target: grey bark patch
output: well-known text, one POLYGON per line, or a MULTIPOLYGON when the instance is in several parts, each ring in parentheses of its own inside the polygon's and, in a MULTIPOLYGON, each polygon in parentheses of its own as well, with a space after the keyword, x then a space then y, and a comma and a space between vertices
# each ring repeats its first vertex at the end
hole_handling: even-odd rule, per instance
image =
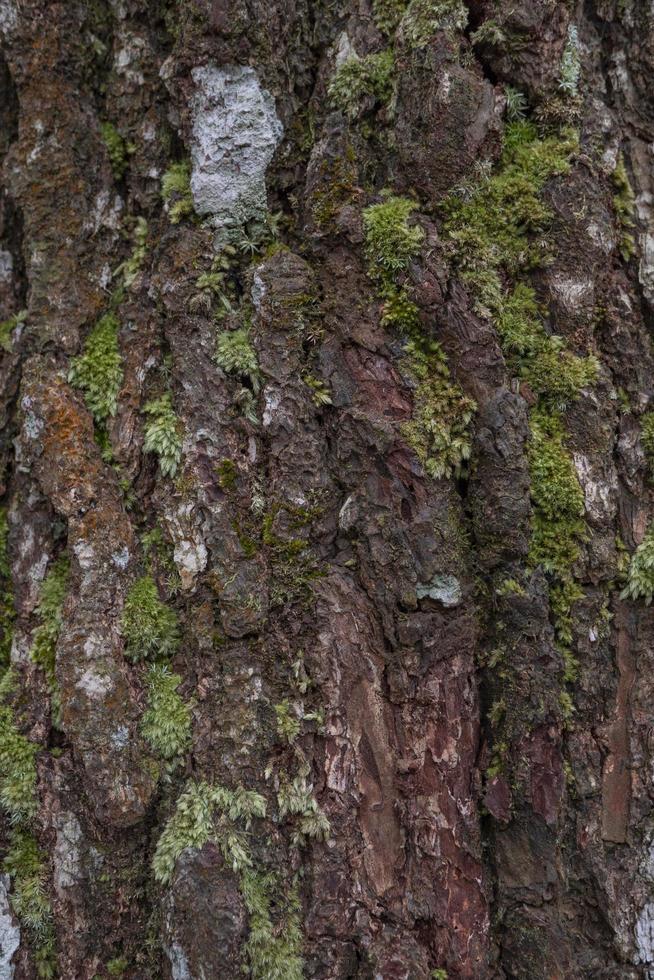
POLYGON ((266 170, 283 134, 283 127, 277 115, 273 98, 260 84, 255 72, 251 67, 237 66, 216 67, 210 65, 193 69, 192 77, 197 89, 191 103, 193 121, 191 151, 192 168, 191 187, 196 213, 208 217, 217 231, 217 245, 229 239, 229 231, 249 221, 262 219, 266 212, 266 170))
POLYGON ((13 956, 20 944, 20 928, 16 923, 11 911, 8 895, 10 881, 9 876, 2 874, 0 878, 0 980, 11 980, 14 976, 14 967, 11 962, 13 956))
POLYGON ((441 603, 448 608, 458 606, 463 599, 460 583, 456 577, 449 575, 435 575, 429 583, 419 583, 416 588, 417 599, 431 598, 441 603))

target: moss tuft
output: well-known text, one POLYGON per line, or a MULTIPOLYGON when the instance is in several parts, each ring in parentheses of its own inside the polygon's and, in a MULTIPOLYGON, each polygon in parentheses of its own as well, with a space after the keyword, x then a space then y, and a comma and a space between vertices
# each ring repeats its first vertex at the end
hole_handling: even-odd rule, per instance
POLYGON ((248 381, 254 393, 258 392, 260 383, 258 363, 256 353, 250 339, 247 329, 242 328, 232 331, 222 331, 217 338, 215 360, 219 367, 226 373, 248 381))
POLYGON ((418 49, 425 47, 431 42, 438 31, 443 30, 450 32, 464 31, 468 23, 468 11, 462 0, 411 0, 401 23, 401 35, 410 47, 418 49))
POLYGON ((180 643, 178 620, 176 613, 160 600, 156 584, 152 578, 146 575, 137 580, 128 592, 125 602, 122 619, 122 631, 126 647, 125 653, 131 660, 136 661, 159 656, 164 657, 174 654, 180 643))
POLYGON ((622 154, 620 154, 612 178, 615 190, 613 201, 614 210, 618 220, 621 232, 619 243, 621 256, 625 262, 630 260, 635 252, 635 241, 633 231, 635 224, 635 196, 631 186, 622 154))
POLYGON ((112 122, 105 122, 101 124, 101 133, 106 147, 115 180, 121 180, 126 170, 129 156, 134 151, 134 147, 126 142, 112 122))
POLYGON ((36 611, 41 621, 33 632, 33 642, 30 654, 32 661, 40 666, 44 671, 51 697, 51 712, 56 725, 60 724, 60 698, 55 671, 55 660, 56 646, 62 624, 62 610, 68 588, 69 563, 65 557, 56 562, 46 576, 41 586, 38 605, 36 611))
POLYGON ((654 410, 649 410, 642 416, 641 423, 641 442, 647 461, 650 474, 650 477, 654 477, 654 410))
POLYGON ((335 72, 328 89, 328 96, 334 107, 340 109, 351 121, 359 114, 366 100, 370 100, 375 104, 385 104, 389 102, 393 93, 395 63, 392 50, 388 49, 384 51, 361 58, 355 55, 346 60, 335 72))
POLYGON ((650 605, 654 596, 654 524, 648 530, 642 542, 637 548, 631 558, 628 571, 627 582, 621 594, 621 598, 635 600, 640 598, 644 599, 646 605, 650 605))
POLYGON ((408 0, 373 0, 373 18, 378 29, 383 33, 389 35, 395 31, 401 20, 407 5, 408 0))
POLYGON ((369 275, 387 285, 392 285, 395 275, 406 270, 413 259, 419 255, 424 239, 424 232, 421 227, 409 224, 410 216, 417 206, 416 202, 404 197, 391 196, 381 203, 370 206, 363 211, 366 256, 369 264, 369 275))
POLYGON ((177 224, 185 218, 194 214, 194 203, 190 185, 191 170, 189 161, 183 161, 172 164, 164 174, 162 180, 161 189, 162 197, 166 205, 171 224, 177 224))
POLYGON ((22 830, 13 830, 10 840, 10 847, 3 861, 3 870, 12 877, 11 903, 13 911, 29 934, 34 950, 37 977, 50 980, 56 976, 56 947, 52 912, 46 888, 45 858, 31 834, 22 830))
POLYGON ((72 360, 68 376, 69 382, 82 391, 88 408, 97 424, 101 424, 116 413, 118 396, 123 380, 123 371, 118 342, 119 321, 113 313, 107 313, 98 322, 86 340, 83 353, 72 360))
POLYGON ((12 350, 13 339, 12 335, 15 328, 27 320, 27 310, 23 310, 18 313, 11 316, 0 323, 0 349, 8 352, 12 350))
POLYGON ((171 672, 167 665, 153 664, 149 669, 146 681, 147 689, 147 708, 142 718, 141 729, 143 735, 158 756, 169 762, 184 754, 190 745, 191 737, 191 713, 189 705, 185 703, 177 692, 182 679, 179 675, 171 672))
POLYGON ((15 824, 29 821, 35 814, 37 809, 36 786, 36 765, 35 760, 39 747, 19 733, 15 725, 13 712, 10 707, 0 704, 0 804, 9 817, 10 822, 15 824))
POLYGON ((8 527, 7 512, 5 508, 0 508, 0 673, 4 671, 9 665, 13 631, 13 624, 15 613, 12 590, 11 573, 8 551, 8 527))
POLYGON ((179 430, 179 423, 172 406, 172 399, 170 393, 165 394, 145 404, 143 411, 149 418, 145 426, 145 436, 143 448, 145 452, 155 452, 159 458, 159 465, 163 475, 174 476, 181 460, 182 448, 182 440, 179 430))

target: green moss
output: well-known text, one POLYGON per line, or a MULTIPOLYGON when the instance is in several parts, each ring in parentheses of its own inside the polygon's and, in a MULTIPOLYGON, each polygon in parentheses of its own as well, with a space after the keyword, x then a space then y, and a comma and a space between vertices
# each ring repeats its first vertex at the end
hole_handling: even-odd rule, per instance
POLYGON ((56 976, 56 947, 52 912, 46 888, 46 877, 45 858, 31 834, 23 830, 13 830, 10 840, 10 847, 3 861, 3 870, 10 875, 12 880, 11 905, 23 928, 27 930, 33 947, 38 977, 50 980, 56 976))
POLYGON ((172 406, 172 399, 170 393, 165 394, 145 404, 143 411, 149 418, 145 426, 145 436, 143 448, 145 452, 155 452, 159 458, 159 465, 163 475, 174 476, 181 460, 182 448, 182 440, 179 429, 179 423, 172 406))
POLYGON ((402 36, 409 46, 417 49, 427 46, 439 30, 445 30, 449 32, 464 31, 468 22, 468 11, 462 0, 412 0, 402 20, 401 27, 402 36))
POLYGON ((248 330, 243 328, 232 331, 223 331, 217 337, 215 359, 217 364, 225 373, 248 381, 254 393, 258 392, 260 384, 259 368, 255 349, 251 342, 248 330))
POLYGON ((277 725, 277 732, 280 737, 290 744, 294 742, 300 734, 301 728, 301 724, 288 699, 282 702, 274 705, 277 725))
POLYGON ((640 598, 644 599, 646 605, 650 605, 654 596, 654 525, 651 524, 642 542, 631 557, 627 577, 627 582, 621 594, 621 598, 636 600, 640 598))
POLYGON ((389 102, 393 93, 395 64, 392 50, 388 49, 384 51, 361 58, 353 55, 337 69, 328 88, 328 95, 332 104, 352 120, 360 113, 366 99, 370 99, 376 104, 385 104, 389 102))
POLYGON ((238 875, 241 893, 249 916, 249 934, 245 948, 252 980, 302 980, 300 905, 295 887, 286 890, 280 876, 254 868, 248 832, 254 819, 266 816, 266 802, 259 793, 238 787, 234 790, 202 782, 190 784, 178 800, 175 811, 166 826, 156 847, 153 863, 154 877, 163 884, 170 884, 177 860, 186 848, 200 849, 210 841, 219 847, 225 860, 238 875))
POLYGON ((33 662, 39 665, 44 671, 51 697, 51 712, 56 725, 60 724, 60 696, 55 674, 55 661, 56 647, 62 624, 62 611, 68 588, 69 563, 65 557, 56 562, 46 576, 41 586, 38 606, 36 611, 40 621, 33 634, 33 640, 30 656, 33 662))
POLYGON ((127 656, 134 661, 155 657, 166 657, 176 652, 180 641, 177 614, 160 600, 156 584, 152 578, 146 575, 137 580, 129 590, 125 602, 122 619, 122 631, 125 642, 127 656))
POLYGON ((285 772, 281 772, 278 777, 277 803, 280 819, 291 818, 293 825, 292 842, 294 847, 303 847, 309 839, 326 841, 330 831, 330 825, 326 816, 319 806, 313 792, 313 785, 310 779, 310 767, 304 760, 292 780, 285 772))
POLYGON ((19 733, 15 725, 13 711, 9 706, 0 703, 0 804, 12 823, 28 822, 35 814, 37 809, 36 784, 36 765, 35 760, 39 747, 19 733))
POLYGON ((97 424, 101 424, 116 413, 118 396, 123 380, 123 371, 118 342, 119 321, 114 313, 107 313, 98 322, 86 340, 83 353, 72 360, 68 376, 69 382, 82 391, 87 405, 97 424))
POLYGON ((152 664, 149 669, 146 681, 147 691, 147 707, 142 719, 141 730, 143 735, 158 756, 169 762, 184 754, 190 745, 191 737, 191 713, 189 705, 185 703, 177 692, 182 679, 179 675, 172 673, 166 665, 152 664))
POLYGON ((624 261, 629 261, 635 253, 635 241, 633 231, 635 224, 635 196, 631 186, 622 154, 620 154, 612 178, 615 190, 613 201, 614 210, 618 220, 621 232, 619 243, 620 251, 624 261))
POLYGON ((393 285, 397 274, 406 271, 411 261, 420 254, 424 240, 424 232, 422 228, 408 223, 412 213, 417 207, 416 202, 404 197, 389 196, 384 202, 367 207, 363 213, 363 219, 365 238, 365 250, 369 266, 369 275, 388 287, 393 285))
POLYGON ((0 508, 0 677, 9 664, 13 632, 13 623, 15 616, 11 577, 11 571, 8 552, 8 527, 7 512, 5 508, 0 508))
POLYGON ((477 406, 451 378, 445 355, 436 341, 410 340, 405 347, 405 357, 401 366, 412 378, 415 384, 414 397, 414 409, 411 421, 403 425, 402 432, 422 463, 427 473, 434 478, 448 477, 454 474, 459 475, 463 464, 469 459, 471 450, 470 425, 477 406))
POLYGON ((136 279, 141 269, 147 253, 148 224, 145 218, 141 216, 136 219, 132 235, 134 245, 130 257, 117 268, 114 275, 122 274, 125 288, 130 288, 136 279))
POLYGON ((105 122, 101 124, 101 134, 106 146, 113 174, 116 180, 121 180, 126 169, 129 155, 133 152, 134 148, 124 140, 115 126, 110 122, 105 122))
POLYGON ((11 316, 0 323, 0 348, 8 352, 12 350, 12 336, 13 332, 17 326, 25 321, 27 317, 27 310, 23 310, 18 313, 11 316))
POLYGON ((116 977, 123 977, 128 968, 128 960, 124 957, 118 957, 120 958, 115 958, 107 962, 106 966, 106 970, 109 976, 116 977))
POLYGON ((172 224, 177 224, 194 213, 194 203, 190 185, 191 170, 189 161, 183 161, 172 164, 164 174, 162 180, 161 189, 162 197, 167 207, 169 218, 172 224))
POLYGON ((647 461, 650 474, 650 477, 654 477, 654 411, 649 410, 642 416, 641 423, 641 442, 647 461))
POLYGON ((304 373, 302 379, 311 391, 311 398, 315 405, 319 407, 332 404, 331 394, 325 382, 309 373, 304 373))
POLYGON ((373 18, 378 29, 386 34, 391 34, 395 31, 401 20, 407 5, 408 0, 373 0, 373 18))
POLYGON ((235 489, 238 475, 238 471, 236 466, 232 460, 227 458, 220 461, 216 466, 216 470, 220 487, 225 491, 230 491, 235 489))

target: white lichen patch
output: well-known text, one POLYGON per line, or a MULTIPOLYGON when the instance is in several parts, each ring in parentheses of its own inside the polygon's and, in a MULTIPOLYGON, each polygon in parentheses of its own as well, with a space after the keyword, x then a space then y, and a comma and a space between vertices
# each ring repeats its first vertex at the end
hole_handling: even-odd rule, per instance
POLYGON ((11 961, 20 944, 20 929, 11 911, 8 894, 10 883, 10 877, 3 873, 0 877, 0 980, 11 980, 14 976, 14 967, 11 961))
POLYGON ((616 470, 604 461, 590 458, 583 454, 576 452, 572 456, 578 478, 584 494, 586 514, 593 520, 598 522, 612 521, 617 511, 617 498, 618 484, 616 470))
POLYGON ((266 171, 284 132, 272 96, 261 86, 254 69, 236 65, 221 67, 208 65, 194 69, 192 75, 196 90, 191 102, 192 120, 191 159, 192 163, 191 188, 196 212, 210 221, 217 231, 217 246, 230 238, 230 231, 249 221, 263 219, 266 212, 266 171))
POLYGON ((12 34, 16 27, 18 22, 18 11, 16 3, 12 0, 0 0, 0 33, 8 37, 12 34))
POLYGON ((102 700, 114 689, 114 683, 110 676, 100 673, 93 668, 88 668, 81 676, 76 683, 76 687, 81 690, 92 700, 102 700))
POLYGON ((0 249, 0 283, 5 284, 11 281, 13 274, 13 258, 11 253, 5 250, 0 249))
POLYGON ((435 574, 429 583, 419 583, 416 588, 416 594, 418 599, 430 598, 439 602, 447 608, 458 606, 463 598, 461 586, 457 578, 451 575, 445 575, 435 574))
POLYGON ((636 962, 643 964, 654 964, 654 902, 648 902, 642 909, 635 925, 635 938, 637 954, 636 962))
POLYGON ((174 545, 173 558, 179 572, 183 590, 191 588, 198 574, 206 568, 208 556, 207 551, 192 503, 186 502, 179 505, 176 510, 172 510, 166 513, 165 518, 167 528, 174 545))

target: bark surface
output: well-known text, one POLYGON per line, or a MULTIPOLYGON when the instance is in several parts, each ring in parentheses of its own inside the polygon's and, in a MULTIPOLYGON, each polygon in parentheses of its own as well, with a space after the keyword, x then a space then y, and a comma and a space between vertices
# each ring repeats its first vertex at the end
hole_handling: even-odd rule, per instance
POLYGON ((0 0, 0 980, 45 978, 461 980, 645 980, 654 976, 654 405, 654 8, 643 0, 91 0, 0 0))

